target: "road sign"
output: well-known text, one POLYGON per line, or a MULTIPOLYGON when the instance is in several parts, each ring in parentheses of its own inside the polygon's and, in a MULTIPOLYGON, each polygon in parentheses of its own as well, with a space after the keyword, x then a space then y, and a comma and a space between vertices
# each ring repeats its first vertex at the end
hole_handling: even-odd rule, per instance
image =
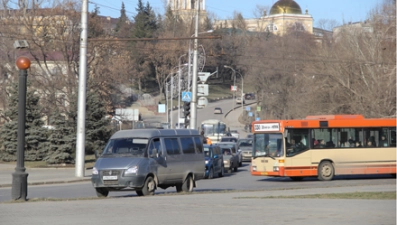
POLYGON ((257 116, 256 121, 259 121, 260 119, 260 117, 258 117, 257 116))
POLYGON ((197 108, 204 108, 208 105, 208 101, 206 97, 200 97, 198 100, 197 108))
POLYGON ((250 111, 250 109, 251 111, 250 106, 246 106, 246 111, 250 111))
POLYGON ((253 117, 253 113, 251 112, 248 113, 249 117, 253 117))
POLYGON ((190 102, 192 98, 192 93, 190 92, 182 92, 182 101, 186 102, 190 102))
POLYGON ((238 86, 231 86, 231 91, 238 91, 238 86))
POLYGON ((198 91, 197 89, 197 96, 208 96, 209 91, 208 84, 198 84, 197 87, 198 91))
POLYGON ((198 77, 203 84, 207 81, 208 77, 212 75, 208 72, 198 72, 198 77))

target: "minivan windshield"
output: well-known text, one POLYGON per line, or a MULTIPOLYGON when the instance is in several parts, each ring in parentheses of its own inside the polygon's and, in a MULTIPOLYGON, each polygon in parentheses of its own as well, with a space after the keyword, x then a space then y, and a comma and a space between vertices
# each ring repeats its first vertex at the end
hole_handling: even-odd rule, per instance
POLYGON ((148 139, 142 138, 121 138, 117 139, 110 139, 104 150, 102 155, 107 155, 105 156, 114 155, 127 155, 133 157, 143 157, 145 156, 145 152, 148 144, 148 139))

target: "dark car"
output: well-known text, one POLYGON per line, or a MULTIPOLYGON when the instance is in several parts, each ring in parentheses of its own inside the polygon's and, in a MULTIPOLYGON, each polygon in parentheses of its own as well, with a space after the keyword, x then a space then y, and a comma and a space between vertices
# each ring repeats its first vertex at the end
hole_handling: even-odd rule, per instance
POLYGON ((236 172, 238 170, 239 164, 239 155, 237 151, 237 144, 234 142, 219 142, 214 145, 216 145, 220 147, 223 155, 224 167, 227 171, 232 172, 232 171, 236 172))
POLYGON ((255 95, 252 93, 249 93, 245 94, 244 98, 247 100, 254 100, 255 99, 255 95))
POLYGON ((223 156, 220 147, 215 145, 210 145, 204 144, 203 146, 204 150, 205 162, 205 178, 212 179, 216 173, 218 177, 222 177, 224 174, 224 169, 223 156))
POLYGON ((238 138, 231 136, 223 136, 220 141, 221 142, 237 142, 238 140, 238 138))
POLYGON ((238 143, 237 141, 238 150, 242 155, 242 161, 251 161, 252 155, 252 145, 253 139, 251 138, 245 138, 243 139, 239 139, 238 143))

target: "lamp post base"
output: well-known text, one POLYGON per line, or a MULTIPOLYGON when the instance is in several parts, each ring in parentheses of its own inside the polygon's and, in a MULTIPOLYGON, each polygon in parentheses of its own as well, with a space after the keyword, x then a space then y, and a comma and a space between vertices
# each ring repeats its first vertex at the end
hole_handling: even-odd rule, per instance
POLYGON ((15 200, 22 200, 26 201, 27 199, 27 181, 28 173, 25 172, 25 169, 17 169, 17 167, 14 173, 12 173, 13 180, 12 178, 12 199, 15 200))

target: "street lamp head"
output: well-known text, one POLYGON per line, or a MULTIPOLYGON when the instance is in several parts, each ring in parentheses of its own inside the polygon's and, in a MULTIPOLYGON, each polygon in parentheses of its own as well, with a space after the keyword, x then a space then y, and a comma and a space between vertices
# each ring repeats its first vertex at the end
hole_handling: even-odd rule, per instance
POLYGON ((226 65, 224 65, 224 68, 230 68, 231 70, 231 67, 226 65))
POLYGON ((26 70, 30 68, 31 63, 30 59, 29 59, 26 57, 20 56, 22 57, 18 57, 17 61, 16 59, 16 64, 19 69, 22 70, 26 70))

